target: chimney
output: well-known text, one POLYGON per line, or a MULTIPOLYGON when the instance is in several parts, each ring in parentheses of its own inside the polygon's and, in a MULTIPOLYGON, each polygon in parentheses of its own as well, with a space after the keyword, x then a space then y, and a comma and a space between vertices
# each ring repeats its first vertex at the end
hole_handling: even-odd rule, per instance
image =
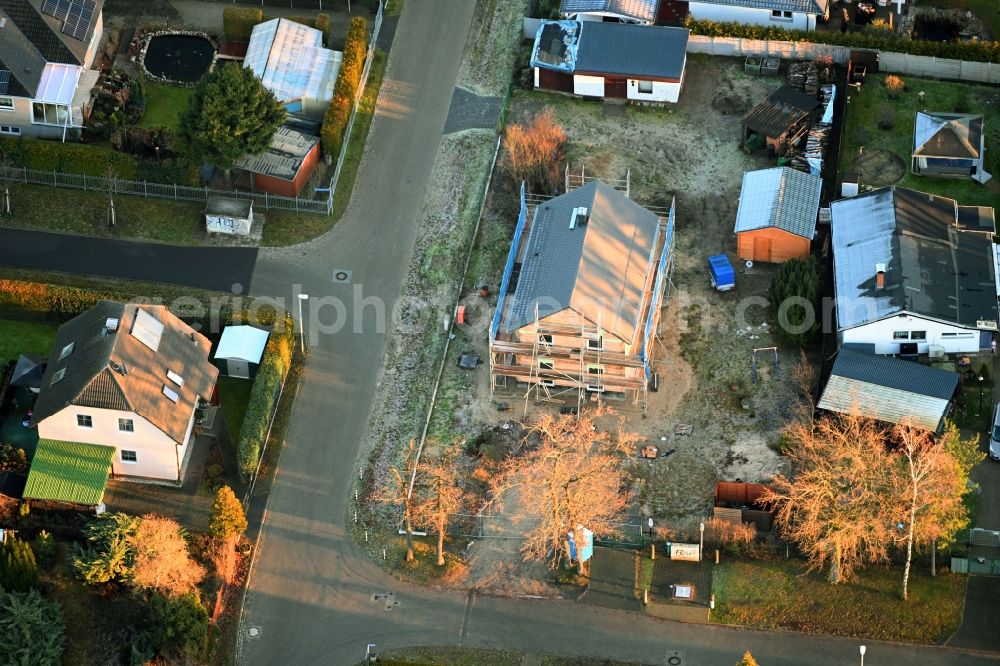
POLYGON ((878 263, 876 266, 876 288, 880 290, 885 288, 885 276, 886 266, 882 263, 878 263))

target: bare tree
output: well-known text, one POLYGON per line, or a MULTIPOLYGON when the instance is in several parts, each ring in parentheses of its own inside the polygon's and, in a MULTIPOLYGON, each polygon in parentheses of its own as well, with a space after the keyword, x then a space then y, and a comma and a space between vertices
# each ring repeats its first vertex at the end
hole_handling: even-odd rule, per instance
POLYGON ((420 462, 417 471, 419 485, 413 490, 416 494, 412 508, 413 519, 419 523, 432 525, 438 536, 437 555, 437 566, 445 565, 444 544, 450 516, 461 511, 467 502, 467 494, 459 484, 457 469, 457 456, 445 452, 432 461, 420 462))
POLYGON ((898 538, 906 544, 906 557, 903 576, 902 597, 904 601, 908 600, 908 588, 914 541, 927 541, 931 543, 933 559, 938 541, 949 538, 968 525, 969 517, 963 498, 967 490, 969 466, 966 462, 974 458, 965 455, 970 449, 980 456, 976 439, 962 440, 957 430, 951 425, 940 440, 928 431, 916 429, 907 424, 894 428, 894 437, 897 441, 896 453, 900 462, 897 493, 903 518, 900 523, 905 529, 898 538))
POLYGON ((562 127, 556 122, 554 114, 550 109, 539 114, 526 124, 517 123, 509 124, 505 130, 503 142, 504 151, 501 160, 501 167, 511 180, 512 184, 517 185, 524 181, 531 190, 540 189, 548 193, 554 193, 560 183, 562 163, 566 144, 566 134, 562 127))
POLYGON ((0 157, 0 177, 3 183, 3 200, 0 204, 0 214, 10 215, 11 211, 11 200, 9 186, 9 182, 12 172, 12 167, 10 158, 8 154, 4 153, 0 157))
POLYGON ((107 216, 108 226, 112 228, 116 226, 116 214, 114 197, 117 191, 118 177, 113 167, 109 166, 106 173, 106 191, 109 198, 109 206, 107 216))
POLYGON ((179 524, 173 520, 155 515, 145 515, 139 523, 135 538, 135 557, 132 581, 137 587, 157 590, 165 595, 172 596, 183 594, 193 590, 204 577, 205 571, 203 567, 191 559, 183 531, 179 524))
MULTIPOLYGON (((540 438, 540 446, 521 456, 508 459, 499 474, 491 480, 491 489, 496 501, 501 501, 511 491, 517 491, 517 507, 513 520, 518 524, 530 523, 522 549, 523 558, 542 561, 548 559, 552 567, 558 566, 567 540, 567 532, 581 525, 599 534, 617 534, 615 523, 630 501, 622 464, 623 454, 633 452, 636 436, 625 432, 621 422, 615 434, 599 429, 595 422, 610 413, 606 408, 599 408, 578 417, 543 415, 530 430, 528 436, 540 438)), ((583 561, 578 564, 583 574, 583 561)))
POLYGON ((814 424, 801 421, 788 426, 786 434, 792 445, 787 453, 793 464, 794 478, 777 475, 761 499, 775 507, 777 523, 787 537, 796 542, 808 557, 811 570, 819 570, 829 564, 828 580, 833 584, 848 579, 855 566, 887 559, 898 504, 893 499, 894 478, 884 430, 878 424, 856 414, 826 416, 814 424))
POLYGON ((411 479, 415 478, 417 459, 417 448, 415 442, 412 438, 404 451, 404 457, 402 466, 394 466, 390 468, 390 481, 388 486, 382 488, 376 496, 379 501, 401 507, 403 514, 403 520, 406 537, 406 551, 405 560, 409 562, 414 560, 413 535, 414 510, 416 499, 411 491, 411 479))

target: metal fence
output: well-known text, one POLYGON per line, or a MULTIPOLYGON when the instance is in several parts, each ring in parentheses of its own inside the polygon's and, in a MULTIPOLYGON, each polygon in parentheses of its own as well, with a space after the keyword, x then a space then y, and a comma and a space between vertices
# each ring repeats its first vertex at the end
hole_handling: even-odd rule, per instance
POLYGON ((332 197, 336 190, 347 152, 358 107, 363 96, 370 72, 384 15, 384 2, 380 0, 378 6, 374 26, 370 40, 360 82, 355 95, 349 120, 345 130, 341 147, 338 157, 335 170, 329 184, 330 203, 332 209, 332 197))
POLYGON ((11 182, 45 185, 53 187, 105 192, 111 191, 115 195, 127 195, 186 201, 206 202, 210 197, 219 196, 253 201, 256 206, 264 208, 327 215, 330 211, 331 201, 329 197, 322 199, 310 199, 274 195, 263 192, 255 192, 240 190, 224 190, 207 187, 194 187, 145 181, 111 178, 110 188, 108 178, 78 174, 20 168, 10 168, 0 176, 11 182))
MULTIPOLYGON (((830 56, 836 64, 847 65, 852 51, 851 47, 805 42, 798 42, 690 35, 687 52, 724 56, 770 56, 794 60, 814 60, 821 56, 830 56)), ((973 62, 884 51, 879 51, 880 71, 916 76, 996 84, 1000 83, 1000 63, 973 62)))

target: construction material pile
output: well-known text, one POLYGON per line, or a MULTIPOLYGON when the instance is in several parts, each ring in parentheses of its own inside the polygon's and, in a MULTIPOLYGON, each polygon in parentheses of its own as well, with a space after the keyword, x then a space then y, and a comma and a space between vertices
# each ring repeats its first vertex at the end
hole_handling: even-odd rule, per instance
POLYGON ((790 166, 798 170, 816 175, 822 175, 823 163, 830 132, 832 127, 834 102, 836 89, 834 84, 824 84, 819 90, 819 96, 823 106, 824 112, 820 121, 811 127, 806 137, 804 150, 790 157, 790 166))

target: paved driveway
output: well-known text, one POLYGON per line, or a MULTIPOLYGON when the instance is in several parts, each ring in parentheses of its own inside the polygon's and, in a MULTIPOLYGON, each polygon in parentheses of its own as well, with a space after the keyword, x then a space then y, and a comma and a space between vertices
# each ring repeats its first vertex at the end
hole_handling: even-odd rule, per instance
POLYGON ((0 265, 23 269, 48 271, 141 281, 176 284, 204 289, 228 292, 238 283, 244 291, 250 283, 258 251, 254 248, 176 246, 7 228, 0 228, 0 265))

